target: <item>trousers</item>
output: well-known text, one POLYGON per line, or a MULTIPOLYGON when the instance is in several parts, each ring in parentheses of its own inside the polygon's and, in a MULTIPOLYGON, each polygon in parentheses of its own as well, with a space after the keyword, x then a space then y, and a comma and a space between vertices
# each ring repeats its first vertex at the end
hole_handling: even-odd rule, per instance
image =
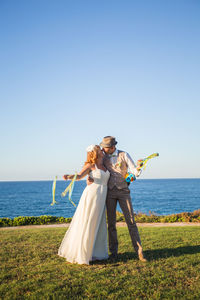
POLYGON ((129 188, 119 189, 115 187, 111 188, 113 189, 108 189, 107 193, 106 204, 107 211, 108 229, 109 245, 109 249, 112 254, 117 254, 118 250, 118 243, 116 225, 116 211, 117 201, 118 201, 125 218, 126 224, 127 224, 132 243, 133 247, 135 250, 137 254, 142 253, 142 249, 141 242, 137 226, 134 217, 133 209, 131 201, 130 192, 129 188))

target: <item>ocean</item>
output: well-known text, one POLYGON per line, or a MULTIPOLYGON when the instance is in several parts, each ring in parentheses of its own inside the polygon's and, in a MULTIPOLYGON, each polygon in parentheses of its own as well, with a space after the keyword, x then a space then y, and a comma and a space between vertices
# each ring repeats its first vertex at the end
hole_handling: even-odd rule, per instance
MULTIPOLYGON (((57 181, 56 192, 56 201, 59 203, 51 206, 52 198, 52 181, 15 181, 11 182, 0 182, 0 217, 6 217, 13 218, 19 216, 33 216, 48 215, 68 217, 72 217, 76 209, 67 198, 61 198, 61 192, 63 192, 69 183, 65 181, 57 181)), ((200 178, 196 179, 139 179, 131 184, 130 186, 133 208, 136 213, 141 212, 147 214, 151 212, 160 215, 166 215, 183 212, 191 212, 200 208, 200 178)), ((86 185, 86 181, 77 181, 75 184, 74 191, 72 197, 73 202, 77 205, 79 203, 80 197, 86 185)), ((121 211, 119 205, 116 210, 121 211)))

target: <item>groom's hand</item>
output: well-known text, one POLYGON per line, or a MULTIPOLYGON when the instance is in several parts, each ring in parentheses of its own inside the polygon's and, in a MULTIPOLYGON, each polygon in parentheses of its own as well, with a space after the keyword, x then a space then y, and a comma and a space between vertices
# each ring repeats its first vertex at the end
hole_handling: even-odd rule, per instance
POLYGON ((143 165, 143 160, 141 159, 140 158, 137 162, 137 169, 140 170, 143 165))
POLYGON ((88 175, 87 179, 86 183, 87 181, 87 185, 89 185, 93 183, 95 181, 89 176, 88 175))

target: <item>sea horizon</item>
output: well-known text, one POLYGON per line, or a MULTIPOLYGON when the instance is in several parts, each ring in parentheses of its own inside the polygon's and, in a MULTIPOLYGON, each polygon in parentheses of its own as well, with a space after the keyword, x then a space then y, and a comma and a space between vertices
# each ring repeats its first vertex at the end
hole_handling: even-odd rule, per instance
MULTIPOLYGON (((172 179, 171 180, 175 179, 179 180, 178 179, 182 180, 187 179, 185 180, 196 179, 200 179, 200 177, 168 177, 170 178, 166 177, 167 178, 163 177, 161 177, 163 178, 137 178, 137 181, 144 180, 168 180, 172 179)), ((0 180, 0 182, 33 182, 50 181, 54 181, 55 178, 51 178, 53 179, 41 179, 35 180, 37 179, 27 180, 0 180)), ((83 179, 79 180, 76 181, 86 181, 86 178, 83 179)), ((57 181, 64 181, 66 180, 61 179, 57 179, 57 181)), ((70 180, 65 181, 68 182, 70 181, 70 180)))

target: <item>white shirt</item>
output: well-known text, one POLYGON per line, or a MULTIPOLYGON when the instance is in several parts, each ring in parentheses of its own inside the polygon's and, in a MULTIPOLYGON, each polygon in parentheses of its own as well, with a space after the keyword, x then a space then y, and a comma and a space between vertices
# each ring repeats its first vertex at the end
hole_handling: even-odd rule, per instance
MULTIPOLYGON (((137 177, 141 174, 141 170, 138 171, 136 168, 136 165, 130 156, 127 152, 123 151, 125 154, 125 160, 128 168, 130 172, 136 176, 137 177)), ((118 154, 118 150, 116 149, 113 154, 109 155, 110 159, 110 161, 112 164, 116 164, 117 162, 118 154)))

